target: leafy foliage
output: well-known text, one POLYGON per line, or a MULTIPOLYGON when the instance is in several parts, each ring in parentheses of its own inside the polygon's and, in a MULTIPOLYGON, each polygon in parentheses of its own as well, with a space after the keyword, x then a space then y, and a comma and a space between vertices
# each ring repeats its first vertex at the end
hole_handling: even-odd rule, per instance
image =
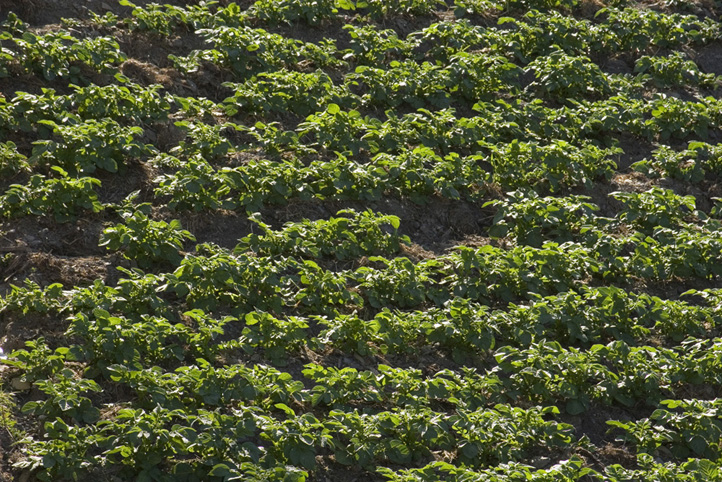
POLYGON ((103 208, 95 191, 95 186, 100 186, 100 181, 92 177, 70 178, 67 173, 57 166, 53 166, 53 170, 61 177, 51 179, 41 175, 33 175, 27 184, 13 184, 0 198, 0 209, 3 217, 17 217, 25 215, 51 215, 59 222, 69 221, 83 211, 100 212, 103 208))
POLYGON ((14 470, 45 480, 232 481, 299 481, 345 476, 395 481, 638 481, 719 480, 722 298, 722 209, 718 183, 722 171, 720 79, 711 66, 720 33, 719 6, 674 0, 656 2, 547 0, 315 0, 201 1, 189 6, 121 3, 122 12, 61 21, 62 26, 30 26, 10 12, 0 28, 0 137, 0 272, 0 323, 4 328, 3 382, 0 398, 0 439, 16 441, 14 470), (139 38, 152 55, 138 64, 120 50, 137 55, 139 38), (610 434, 587 437, 600 419, 607 422, 610 434), (17 389, 20 411, 5 394, 17 389))
POLYGON ((133 212, 122 212, 124 222, 105 229, 100 238, 100 245, 114 251, 122 251, 124 256, 137 262, 140 267, 147 269, 157 263, 167 262, 173 265, 178 265, 182 258, 181 252, 184 240, 194 241, 195 237, 190 232, 181 229, 181 223, 177 220, 173 220, 169 223, 162 221, 153 221, 143 210, 143 205, 133 212))

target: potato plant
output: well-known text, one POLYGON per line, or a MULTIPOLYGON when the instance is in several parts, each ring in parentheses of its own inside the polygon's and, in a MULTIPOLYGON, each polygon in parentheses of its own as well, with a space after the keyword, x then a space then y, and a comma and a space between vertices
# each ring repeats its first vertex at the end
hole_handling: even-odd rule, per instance
POLYGON ((722 318, 722 204, 720 196, 722 106, 715 60, 720 37, 720 2, 529 0, 280 0, 149 3, 123 0, 105 10, 44 22, 71 3, 58 0, 47 10, 17 6, 29 19, 5 11, 0 31, 0 357, 0 440, 3 444, 0 477, 21 480, 255 481, 362 480, 414 481, 720 481, 722 318))

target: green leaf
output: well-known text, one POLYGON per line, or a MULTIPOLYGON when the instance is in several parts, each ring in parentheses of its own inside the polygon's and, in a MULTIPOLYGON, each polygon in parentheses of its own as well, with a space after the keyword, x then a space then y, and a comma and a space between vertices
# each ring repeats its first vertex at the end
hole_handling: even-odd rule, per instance
POLYGON ((315 468, 316 463, 315 458, 315 454, 313 450, 303 450, 298 458, 300 462, 303 467, 310 470, 315 468))
POLYGON ((50 169, 58 173, 61 177, 66 178, 68 177, 68 172, 59 166, 55 165, 53 165, 50 169))
POLYGON ((284 412, 288 415, 290 416, 294 416, 296 415, 294 410, 289 407, 285 404, 281 403, 278 403, 273 406, 276 408, 283 411, 284 412))
POLYGON ((335 5, 339 8, 343 10, 355 10, 356 7, 354 3, 350 0, 336 0, 335 5))
POLYGON ((585 412, 586 410, 585 404, 581 401, 576 399, 572 399, 567 402, 566 407, 566 412, 570 415, 577 415, 585 412))
POLYGON ((335 461, 340 464, 345 465, 353 465, 355 461, 352 456, 349 455, 349 454, 342 450, 335 452, 335 461))
POLYGON ((208 475, 215 477, 231 477, 237 474, 236 472, 231 470, 231 469, 227 464, 223 463, 219 463, 214 466, 211 470, 208 475))
POLYGON ((51 468, 56 465, 56 458, 49 454, 45 454, 42 459, 42 463, 44 468, 51 468))
POLYGON ((479 454, 479 450, 476 444, 471 443, 467 443, 462 447, 461 451, 463 456, 470 460, 474 460, 479 454))
POLYGON ((390 444, 391 448, 392 448, 400 453, 400 454, 405 455, 409 455, 410 451, 407 445, 402 442, 398 440, 391 440, 390 444))
POLYGON ((66 400, 59 400, 57 403, 59 408, 63 411, 67 411, 73 408, 73 405, 66 400))
POLYGON ((94 423, 98 421, 100 417, 100 410, 95 407, 85 408, 82 414, 82 421, 86 423, 94 423))
POLYGON ((492 226, 488 230, 489 237, 494 238, 503 238, 508 234, 509 228, 507 225, 500 224, 496 224, 492 226))
POLYGON ((695 454, 701 456, 705 453, 709 446, 708 442, 705 439, 698 435, 694 435, 688 442, 689 447, 693 450, 695 454))
POLYGON ((389 216, 389 221, 393 228, 395 229, 399 229, 400 225, 400 219, 396 216, 389 216))
POLYGON ((246 314, 244 318, 245 320, 246 325, 253 325, 258 324, 261 320, 261 316, 259 313, 255 312, 251 312, 246 314))

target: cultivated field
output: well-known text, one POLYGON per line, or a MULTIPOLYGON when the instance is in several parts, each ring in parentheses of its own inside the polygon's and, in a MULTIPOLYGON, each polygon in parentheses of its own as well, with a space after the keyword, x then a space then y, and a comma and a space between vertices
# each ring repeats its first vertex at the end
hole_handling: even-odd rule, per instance
POLYGON ((0 0, 0 347, 0 480, 378 482, 722 481, 722 22, 722 2, 711 0, 343 0, 173 1, 166 5, 114 0, 0 0))

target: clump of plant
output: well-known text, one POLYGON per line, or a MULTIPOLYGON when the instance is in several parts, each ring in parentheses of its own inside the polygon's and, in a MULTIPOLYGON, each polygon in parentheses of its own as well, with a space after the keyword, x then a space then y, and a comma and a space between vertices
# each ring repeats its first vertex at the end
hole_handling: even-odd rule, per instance
POLYGON ((135 261, 142 268, 151 268, 157 264, 170 264, 175 266, 179 265, 183 257, 181 251, 185 240, 195 241, 195 237, 188 231, 182 229, 180 221, 174 219, 169 223, 162 221, 154 221, 149 217, 151 206, 148 202, 137 206, 133 209, 126 208, 121 212, 122 222, 106 228, 101 235, 99 245, 114 251, 120 251, 125 258, 135 261))
POLYGON ((42 165, 55 166, 59 165, 71 173, 93 173, 98 167, 114 174, 127 158, 137 158, 144 154, 154 152, 154 149, 136 140, 143 132, 142 128, 135 126, 125 127, 111 119, 81 121, 74 117, 69 117, 66 124, 59 124, 50 120, 43 120, 38 122, 52 129, 55 135, 55 139, 35 141, 31 160, 42 165))
POLYGON ((539 57, 530 63, 529 67, 535 74, 536 80, 529 87, 541 94, 561 101, 567 98, 588 97, 599 97, 611 92, 608 81, 601 69, 588 58, 583 56, 570 56, 561 51, 556 51, 547 56, 539 57))
POLYGON ((533 191, 520 190, 507 193, 507 199, 488 201, 484 206, 495 206, 497 210, 494 220, 494 224, 489 231, 491 237, 500 238, 509 235, 515 238, 518 244, 541 247, 544 241, 551 239, 557 242, 564 242, 582 239, 585 232, 596 227, 600 220, 593 214, 600 208, 590 202, 587 196, 549 197, 542 197, 533 191))
POLYGON ((249 250, 266 256, 289 255, 316 258, 324 256, 331 256, 341 260, 352 259, 362 256, 381 254, 388 255, 398 253, 402 244, 410 244, 409 238, 398 234, 400 220, 397 216, 378 214, 370 210, 359 213, 351 209, 337 211, 337 217, 313 221, 305 220, 295 223, 287 223, 280 231, 275 231, 261 221, 258 213, 249 218, 261 228, 262 234, 251 234, 241 239, 234 251, 239 254, 249 250))
POLYGON ((26 30, 20 36, 11 39, 14 43, 14 54, 26 70, 40 74, 47 80, 51 81, 57 78, 69 79, 74 83, 87 83, 82 73, 82 66, 101 72, 112 72, 116 66, 125 61, 127 57, 120 49, 117 41, 109 37, 102 37, 77 39, 68 31, 49 32, 43 35, 37 35, 26 30))
POLYGON ((71 178, 66 171, 57 166, 52 166, 51 170, 58 174, 60 178, 52 178, 34 174, 26 185, 14 184, 0 197, 0 216, 9 218, 30 215, 53 215, 57 222, 65 222, 71 220, 82 210, 96 213, 103 210, 103 206, 98 200, 95 186, 100 186, 100 180, 91 177, 71 178))
POLYGON ((347 10, 354 10, 354 5, 350 2, 337 2, 333 0, 257 0, 249 10, 253 16, 260 20, 265 21, 271 24, 280 24, 284 23, 290 25, 296 22, 301 21, 311 25, 318 25, 325 20, 333 18, 338 14, 338 7, 347 10))
POLYGON ((18 427, 15 417, 17 410, 17 404, 13 394, 5 391, 0 391, 0 429, 10 435, 11 439, 15 440, 19 440, 24 437, 24 433, 20 427, 18 427))
POLYGON ((696 212, 695 198, 689 195, 681 196, 668 189, 656 187, 642 193, 626 192, 614 192, 609 195, 623 203, 624 207, 617 217, 621 221, 634 227, 646 233, 650 233, 656 228, 660 227, 667 228, 675 228, 683 224, 686 219, 693 219, 696 212))
POLYGON ((26 172, 30 170, 29 165, 25 156, 18 152, 16 145, 12 142, 9 141, 5 143, 0 143, 0 176, 5 177, 11 177, 22 172, 26 172))
POLYGON ((652 82, 655 86, 660 88, 669 87, 682 87, 691 86, 714 87, 716 79, 715 74, 701 72, 695 62, 686 58, 681 52, 674 52, 667 57, 661 56, 643 56, 636 61, 634 70, 641 75, 645 75, 650 78, 652 82))

